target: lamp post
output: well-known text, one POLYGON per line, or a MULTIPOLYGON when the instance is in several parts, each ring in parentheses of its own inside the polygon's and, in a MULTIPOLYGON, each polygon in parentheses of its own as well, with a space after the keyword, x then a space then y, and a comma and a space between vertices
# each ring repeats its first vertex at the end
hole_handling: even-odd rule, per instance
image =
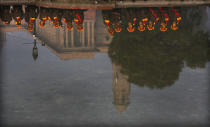
POLYGON ((32 52, 33 59, 36 60, 38 57, 38 49, 36 43, 37 45, 36 40, 36 35, 35 37, 36 29, 36 19, 34 24, 33 31, 33 37, 34 43, 33 41, 34 44, 32 52))

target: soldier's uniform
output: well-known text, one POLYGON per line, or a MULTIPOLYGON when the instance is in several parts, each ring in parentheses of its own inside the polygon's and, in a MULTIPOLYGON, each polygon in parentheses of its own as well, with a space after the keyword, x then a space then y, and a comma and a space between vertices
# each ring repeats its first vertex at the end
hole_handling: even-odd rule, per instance
POLYGON ((25 9, 25 17, 24 15, 25 19, 25 20, 28 24, 28 30, 31 31, 33 30, 34 25, 35 21, 38 16, 38 12, 39 14, 38 9, 36 6, 29 5, 31 6, 27 6, 25 9))
POLYGON ((106 26, 109 34, 112 35, 114 34, 114 30, 113 25, 111 21, 112 10, 103 10, 102 13, 104 21, 104 23, 106 26))
POLYGON ((80 33, 81 30, 82 32, 84 28, 83 29, 84 15, 84 11, 85 11, 87 10, 83 10, 79 9, 80 10, 76 10, 72 11, 74 12, 74 21, 76 25, 77 29, 80 33))
POLYGON ((129 32, 133 32, 135 29, 136 19, 137 21, 136 14, 136 10, 132 8, 127 8, 126 11, 126 16, 128 20, 128 25, 127 29, 129 32))
POLYGON ((12 13, 13 17, 12 15, 13 18, 16 22, 17 27, 20 28, 21 26, 21 21, 23 20, 24 16, 23 9, 22 11, 22 6, 18 5, 14 5, 16 6, 13 6, 12 13))
POLYGON ((40 10, 39 18, 40 20, 39 25, 40 27, 44 27, 47 20, 49 16, 49 14, 50 10, 49 12, 46 8, 41 7, 40 10))
POLYGON ((68 31, 69 30, 72 30, 73 28, 73 24, 72 24, 74 20, 74 15, 73 10, 69 10, 71 9, 67 10, 64 10, 63 17, 64 21, 67 26, 68 31))

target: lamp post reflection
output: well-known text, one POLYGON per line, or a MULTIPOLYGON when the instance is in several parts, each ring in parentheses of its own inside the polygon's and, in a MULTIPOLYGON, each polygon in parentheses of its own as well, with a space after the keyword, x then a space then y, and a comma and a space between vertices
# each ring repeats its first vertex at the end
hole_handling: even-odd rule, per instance
POLYGON ((33 35, 34 43, 33 41, 34 44, 32 52, 33 59, 36 61, 38 57, 38 51, 36 39, 35 32, 36 34, 36 21, 34 21, 35 23, 33 25, 33 35))
POLYGON ((36 39, 34 34, 33 36, 34 38, 34 43, 33 41, 34 44, 32 52, 33 59, 36 60, 37 60, 38 56, 38 51, 36 39))

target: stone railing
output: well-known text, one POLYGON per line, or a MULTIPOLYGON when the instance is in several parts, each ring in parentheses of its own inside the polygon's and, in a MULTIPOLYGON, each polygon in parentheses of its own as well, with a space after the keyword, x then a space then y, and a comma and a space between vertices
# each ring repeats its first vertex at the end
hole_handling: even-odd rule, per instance
POLYGON ((36 1, 34 0, 0 0, 0 4, 28 4, 33 3, 36 1))
POLYGON ((30 4, 38 2, 39 3, 58 3, 63 3, 63 4, 68 3, 72 3, 91 4, 89 3, 96 4, 113 3, 115 3, 116 6, 148 6, 165 5, 163 6, 172 5, 197 5, 210 4, 210 0, 0 0, 0 4, 30 4))

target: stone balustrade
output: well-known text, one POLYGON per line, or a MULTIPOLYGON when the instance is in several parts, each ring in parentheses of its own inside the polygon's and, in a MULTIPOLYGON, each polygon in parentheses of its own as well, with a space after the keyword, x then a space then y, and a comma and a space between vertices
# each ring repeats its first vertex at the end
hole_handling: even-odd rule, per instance
POLYGON ((210 4, 210 0, 0 0, 0 4, 34 4, 39 3, 38 5, 40 5, 40 3, 50 4, 52 3, 57 4, 57 3, 68 4, 76 4, 74 3, 81 4, 91 4, 95 5, 100 4, 102 5, 106 3, 111 3, 115 5, 117 7, 128 7, 132 6, 133 7, 138 6, 136 7, 147 6, 168 6, 173 5, 177 6, 186 5, 199 5, 210 4))

